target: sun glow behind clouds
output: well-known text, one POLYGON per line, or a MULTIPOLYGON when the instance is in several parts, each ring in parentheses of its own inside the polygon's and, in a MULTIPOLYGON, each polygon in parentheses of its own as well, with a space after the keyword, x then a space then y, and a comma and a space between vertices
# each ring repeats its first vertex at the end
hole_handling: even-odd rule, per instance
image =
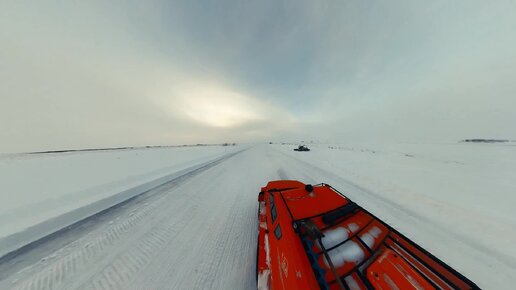
POLYGON ((232 127, 245 122, 249 120, 252 116, 246 112, 230 103, 220 102, 220 100, 209 98, 197 101, 191 105, 185 113, 194 120, 203 124, 216 127, 232 127))
POLYGON ((204 87, 191 91, 183 101, 184 113, 190 118, 195 121, 209 126, 220 127, 234 127, 252 121, 261 119, 258 111, 259 107, 254 110, 251 104, 254 101, 249 97, 227 89, 218 87, 204 87))
POLYGON ((161 103, 165 103, 164 107, 172 114, 180 116, 185 119, 210 127, 227 128, 241 126, 253 122, 266 120, 271 112, 278 112, 277 109, 270 110, 270 106, 259 100, 243 93, 238 92, 224 85, 210 83, 201 85, 197 81, 195 85, 187 81, 187 85, 183 84, 179 87, 174 88, 172 93, 166 96, 162 94, 161 103))

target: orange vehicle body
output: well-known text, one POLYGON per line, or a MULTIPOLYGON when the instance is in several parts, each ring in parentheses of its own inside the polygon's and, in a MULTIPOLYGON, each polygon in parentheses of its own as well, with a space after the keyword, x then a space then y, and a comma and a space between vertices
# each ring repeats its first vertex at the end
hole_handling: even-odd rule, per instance
POLYGON ((297 181, 285 180, 269 182, 259 193, 259 226, 257 264, 257 289, 447 289, 479 289, 475 284, 431 254, 327 184, 307 185, 297 181))

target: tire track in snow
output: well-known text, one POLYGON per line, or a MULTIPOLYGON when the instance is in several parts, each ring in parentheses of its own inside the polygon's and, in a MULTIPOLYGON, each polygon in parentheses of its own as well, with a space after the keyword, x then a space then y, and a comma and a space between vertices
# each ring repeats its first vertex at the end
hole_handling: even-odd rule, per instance
MULTIPOLYGON (((107 249, 116 251, 117 246, 127 243, 125 235, 132 229, 140 224, 159 207, 163 207, 163 203, 157 202, 168 197, 166 193, 181 183, 206 170, 215 166, 240 152, 237 152, 177 178, 153 190, 158 191, 146 198, 153 197, 158 198, 152 203, 146 203, 142 206, 134 207, 127 217, 120 222, 111 224, 107 229, 93 239, 84 244, 84 241, 92 237, 86 236, 73 242, 64 248, 35 264, 17 273, 25 276, 30 275, 30 279, 13 279, 0 281, 0 288, 19 289, 68 289, 80 287, 85 279, 84 275, 77 281, 66 281, 72 277, 77 277, 82 268, 106 259, 105 254, 107 249)), ((119 275, 125 271, 136 273, 150 261, 150 256, 159 253, 158 249, 177 232, 181 230, 181 226, 177 224, 171 224, 165 229, 159 222, 157 227, 153 228, 151 234, 137 245, 124 258, 120 257, 108 267, 85 288, 106 289, 116 287, 130 281, 131 275, 119 275), (119 283, 112 284, 113 279, 119 283)), ((179 210, 190 208, 190 215, 186 211, 181 220, 184 228, 185 220, 192 217, 195 208, 195 204, 189 207, 185 206, 193 200, 186 199, 184 203, 179 205, 179 210)), ((178 199, 174 199, 175 204, 178 199)), ((143 235, 148 233, 143 231, 143 235)))
MULTIPOLYGON (((233 186, 233 184, 226 184, 223 191, 234 191, 234 194, 227 197, 232 199, 232 203, 228 206, 223 202, 218 206, 223 215, 217 215, 221 221, 218 225, 214 240, 203 252, 203 256, 209 257, 209 260, 204 260, 196 269, 194 280, 191 284, 186 283, 179 285, 181 289, 251 289, 256 288, 255 279, 255 273, 256 241, 258 232, 256 218, 256 214, 258 205, 256 200, 259 186, 254 186, 249 188, 240 186, 233 186), (233 287, 227 287, 233 283, 233 287)), ((251 164, 248 159, 241 160, 243 166, 251 164)), ((251 176, 247 173, 240 176, 244 179, 248 179, 251 176)))
POLYGON ((222 257, 226 257, 228 248, 231 248, 231 244, 234 240, 235 226, 236 222, 240 219, 241 213, 238 206, 240 203, 241 198, 236 198, 233 203, 230 211, 228 211, 223 221, 229 221, 229 224, 226 224, 225 231, 219 232, 215 239, 215 243, 209 244, 212 246, 207 249, 207 253, 212 253, 212 257, 209 261, 205 261, 198 270, 198 278, 196 279, 192 289, 206 289, 215 282, 216 276, 212 274, 215 273, 222 261, 222 257))
POLYGON ((284 170, 281 168, 277 170, 277 173, 279 177, 279 179, 283 180, 287 180, 289 179, 285 171, 286 170, 284 170))
MULTIPOLYGON (((112 246, 123 237, 124 233, 127 233, 129 228, 134 226, 141 222, 144 216, 149 215, 155 207, 149 206, 144 210, 132 215, 121 223, 111 227, 100 235, 94 240, 87 243, 78 251, 74 251, 51 264, 46 263, 47 259, 37 266, 44 266, 43 271, 34 273, 32 279, 20 285, 10 285, 15 289, 56 289, 67 278, 74 275, 80 268, 94 260, 102 254, 103 250, 107 247, 112 246)), ((74 247, 73 243, 71 246, 74 247)))
POLYGON ((189 221, 187 228, 163 249, 162 254, 146 267, 131 284, 133 289, 249 289, 256 288, 254 277, 255 273, 256 241, 257 232, 256 217, 257 206, 256 197, 259 187, 264 181, 269 180, 268 176, 276 170, 269 171, 256 181, 254 173, 241 170, 242 166, 250 166, 258 160, 246 155, 236 157, 233 162, 225 164, 213 170, 207 171, 197 178, 190 180, 184 187, 201 198, 195 218, 189 221), (252 181, 253 185, 246 185, 235 181, 235 178, 252 181))
POLYGON ((125 207, 132 206, 144 199, 150 197, 149 192, 153 192, 162 187, 166 187, 169 183, 173 183, 186 177, 189 178, 230 158, 249 149, 248 147, 235 152, 228 153, 208 162, 196 165, 177 172, 177 175, 168 181, 159 181, 166 182, 149 189, 143 190, 140 193, 121 201, 120 202, 102 210, 72 224, 59 229, 54 232, 47 235, 27 244, 0 257, 0 280, 4 279, 10 274, 15 272, 10 270, 18 266, 15 260, 21 256, 24 262, 35 262, 41 257, 58 247, 64 247, 70 239, 70 233, 75 234, 82 234, 82 231, 89 229, 94 225, 101 222, 103 217, 117 211, 125 207), (62 237, 68 235, 68 240, 62 237))
POLYGON ((154 257, 160 254, 163 247, 182 231, 187 226, 187 221, 195 216, 197 205, 189 206, 185 204, 183 212, 179 212, 181 219, 174 223, 159 223, 157 227, 146 233, 145 237, 141 240, 126 253, 123 252, 115 257, 114 259, 109 261, 109 265, 82 287, 79 288, 90 289, 127 289, 129 283, 139 271, 152 261, 154 257))
MULTIPOLYGON (((203 236, 198 233, 218 233, 221 228, 221 224, 224 219, 218 217, 226 215, 228 211, 223 211, 227 199, 232 200, 231 196, 224 196, 224 200, 219 197, 216 191, 211 188, 219 188, 220 184, 216 182, 225 175, 225 168, 223 164, 222 166, 215 169, 207 171, 202 174, 208 174, 209 178, 204 177, 205 175, 198 177, 202 180, 214 180, 215 182, 206 187, 195 189, 198 184, 198 179, 192 179, 183 185, 184 193, 188 199, 192 200, 196 207, 187 208, 191 215, 185 221, 185 226, 175 235, 168 240, 161 249, 160 255, 155 257, 145 270, 137 275, 136 280, 131 283, 132 288, 147 288, 154 289, 158 288, 173 289, 191 289, 197 275, 191 268, 187 266, 190 260, 198 258, 208 246, 213 243, 215 234, 203 236), (165 288, 159 281, 170 280, 165 288), (195 276, 193 279, 184 279, 188 276, 195 276), (186 286, 180 283, 185 282, 190 283, 186 286), (200 215, 204 218, 199 219, 200 215), (192 238, 194 233, 195 239, 192 238), (194 252, 195 256, 191 257, 194 252)), ((170 220, 173 221, 183 217, 175 212, 170 216, 170 220)))

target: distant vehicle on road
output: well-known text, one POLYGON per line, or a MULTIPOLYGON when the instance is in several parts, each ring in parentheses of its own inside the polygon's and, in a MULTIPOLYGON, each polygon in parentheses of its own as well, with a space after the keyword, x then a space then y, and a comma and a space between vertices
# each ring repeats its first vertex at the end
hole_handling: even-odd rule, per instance
POLYGON ((303 145, 299 145, 298 148, 295 148, 294 151, 310 151, 310 150, 307 146, 303 145))

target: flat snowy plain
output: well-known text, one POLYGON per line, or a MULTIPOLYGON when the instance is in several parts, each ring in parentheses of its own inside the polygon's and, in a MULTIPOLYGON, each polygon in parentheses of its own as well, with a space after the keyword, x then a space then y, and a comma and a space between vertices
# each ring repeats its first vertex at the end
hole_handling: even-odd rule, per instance
POLYGON ((297 179, 306 183, 328 183, 403 233, 485 289, 512 289, 512 279, 516 274, 516 214, 513 209, 516 202, 516 146, 512 144, 457 144, 398 144, 367 146, 309 144, 311 152, 294 152, 291 145, 255 145, 228 147, 217 146, 150 149, 35 155, 5 155, 0 157, 0 255, 12 252, 0 259, 0 289, 256 289, 255 278, 257 192, 268 180, 297 179))

